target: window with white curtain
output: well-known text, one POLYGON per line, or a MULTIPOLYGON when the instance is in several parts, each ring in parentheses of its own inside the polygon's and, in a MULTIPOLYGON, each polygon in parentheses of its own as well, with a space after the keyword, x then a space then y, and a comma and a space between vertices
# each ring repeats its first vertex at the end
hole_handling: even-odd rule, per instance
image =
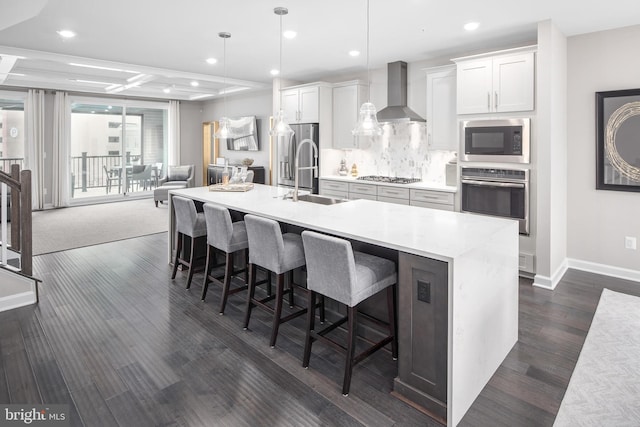
POLYGON ((19 164, 21 168, 24 168, 25 147, 25 115, 24 111, 25 97, 25 93, 0 91, 0 170, 9 173, 12 164, 19 164))

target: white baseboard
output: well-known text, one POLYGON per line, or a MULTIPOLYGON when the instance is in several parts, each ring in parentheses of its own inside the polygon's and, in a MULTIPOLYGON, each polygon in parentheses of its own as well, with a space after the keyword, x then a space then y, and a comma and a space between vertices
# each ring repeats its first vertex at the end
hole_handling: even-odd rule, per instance
POLYGON ((30 292, 25 292, 0 298, 0 312, 6 311, 28 305, 36 303, 36 295, 34 291, 28 291, 30 292))
POLYGON ((545 276, 538 274, 535 275, 534 278, 533 286, 543 288, 543 289, 554 290, 566 272, 569 267, 568 259, 564 259, 551 277, 545 276))
POLYGON ((632 281, 640 282, 640 271, 591 262, 587 261, 568 258, 568 264, 569 268, 585 271, 632 281))

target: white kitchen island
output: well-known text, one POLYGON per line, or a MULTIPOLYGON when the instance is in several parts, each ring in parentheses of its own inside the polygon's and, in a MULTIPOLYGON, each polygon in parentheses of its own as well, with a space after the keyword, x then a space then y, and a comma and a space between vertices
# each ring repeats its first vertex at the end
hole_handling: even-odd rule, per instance
MULTIPOLYGON (((202 202, 216 203, 237 212, 256 214, 298 227, 314 230, 397 251, 399 266, 398 306, 399 346, 398 376, 394 384, 394 395, 422 406, 451 426, 458 423, 516 342, 518 337, 518 225, 516 221, 366 200, 355 200, 332 205, 325 205, 282 198, 286 189, 256 184, 253 190, 246 192, 212 192, 206 187, 172 190, 169 195, 178 195, 202 202)), ((174 236, 173 217, 171 213, 169 259, 174 236)))

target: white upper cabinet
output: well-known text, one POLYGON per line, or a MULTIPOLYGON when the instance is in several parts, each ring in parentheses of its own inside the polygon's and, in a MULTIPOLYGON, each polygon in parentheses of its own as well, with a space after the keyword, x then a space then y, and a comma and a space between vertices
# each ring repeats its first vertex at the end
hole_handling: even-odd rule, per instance
POLYGON ((354 138, 351 132, 355 126, 358 119, 359 109, 361 105, 367 97, 367 87, 356 81, 337 84, 333 89, 333 148, 340 149, 351 149, 358 148, 354 138))
POLYGON ((299 88, 285 89, 281 93, 282 99, 282 107, 285 113, 286 119, 289 123, 315 123, 319 122, 319 86, 308 86, 299 88))
POLYGON ((502 54, 486 55, 454 59, 457 65, 457 114, 495 113, 534 110, 535 73, 534 68, 534 51, 522 52, 522 48, 516 50, 520 52, 514 52, 502 54))
POLYGON ((427 132, 428 148, 436 150, 443 150, 458 151, 458 146, 456 105, 456 66, 439 67, 426 70, 427 88, 426 98, 427 102, 426 124, 427 132))

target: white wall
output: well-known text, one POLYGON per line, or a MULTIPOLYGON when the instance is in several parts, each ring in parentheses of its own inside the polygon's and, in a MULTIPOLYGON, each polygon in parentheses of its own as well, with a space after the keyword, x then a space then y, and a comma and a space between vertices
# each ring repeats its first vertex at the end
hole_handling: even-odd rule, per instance
POLYGON ((567 96, 566 84, 567 80, 567 45, 566 38, 550 20, 539 23, 538 30, 537 79, 537 134, 535 151, 536 155, 534 179, 536 186, 535 204, 531 210, 535 210, 537 215, 536 232, 536 274, 534 284, 541 287, 554 288, 566 269, 567 235, 567 140, 566 136, 567 96))
POLYGON ((579 261, 632 270, 630 275, 640 281, 640 252, 624 249, 624 236, 634 236, 640 238, 640 193, 596 190, 596 174, 595 92, 623 89, 640 89, 640 57, 637 53, 640 42, 640 25, 568 38, 568 154, 568 257, 579 261))
MULTIPOLYGON (((220 146, 220 156, 228 158, 232 162, 241 162, 241 160, 248 157, 254 159, 253 166, 261 166, 265 167, 266 177, 266 182, 269 183, 269 151, 270 147, 269 124, 269 119, 272 114, 273 103, 272 90, 240 95, 236 95, 227 98, 226 105, 226 113, 227 117, 256 116, 258 123, 259 151, 228 151, 225 146, 220 146)), ((203 110, 202 121, 213 121, 218 120, 225 115, 225 108, 223 99, 205 102, 203 106, 203 110)))

